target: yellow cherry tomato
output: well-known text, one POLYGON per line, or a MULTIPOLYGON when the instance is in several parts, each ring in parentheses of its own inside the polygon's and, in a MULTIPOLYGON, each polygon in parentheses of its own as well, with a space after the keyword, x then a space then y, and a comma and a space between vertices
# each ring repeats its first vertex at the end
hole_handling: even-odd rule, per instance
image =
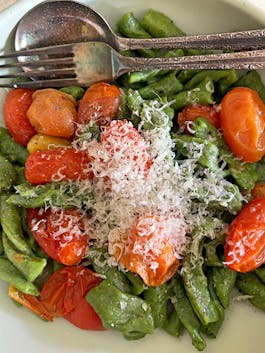
POLYGON ((37 151, 41 151, 50 149, 54 149, 59 147, 68 146, 70 145, 70 141, 66 139, 47 135, 41 134, 35 134, 30 140, 27 145, 27 149, 30 154, 37 151))

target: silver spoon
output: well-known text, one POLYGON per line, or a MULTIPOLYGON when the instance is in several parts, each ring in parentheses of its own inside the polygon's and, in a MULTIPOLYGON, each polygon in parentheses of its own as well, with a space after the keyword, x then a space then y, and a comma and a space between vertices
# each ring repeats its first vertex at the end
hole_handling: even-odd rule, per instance
POLYGON ((200 35, 166 38, 144 39, 124 38, 116 35, 104 18, 91 8, 87 6, 74 1, 66 0, 50 0, 41 3, 34 7, 22 17, 17 26, 15 34, 15 49, 18 50, 84 41, 101 41, 105 42, 118 51, 130 49, 171 48, 236 49, 253 49, 257 46, 265 45, 265 30, 255 30, 242 32, 200 35))
POLYGON ((78 2, 66 0, 51 0, 40 3, 27 12, 18 23, 16 27, 14 45, 16 50, 40 47, 84 41, 105 41, 115 48, 118 49, 118 42, 115 38, 115 35, 111 28, 101 16, 89 7, 78 2))

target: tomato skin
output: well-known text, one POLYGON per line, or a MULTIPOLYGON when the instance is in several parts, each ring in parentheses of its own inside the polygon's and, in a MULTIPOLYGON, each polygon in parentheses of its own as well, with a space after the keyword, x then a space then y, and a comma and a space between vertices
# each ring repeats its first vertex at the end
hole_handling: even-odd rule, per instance
POLYGON ((89 236, 84 230, 83 218, 81 212, 74 210, 64 210, 54 211, 49 208, 48 210, 40 209, 27 209, 27 224, 39 246, 43 249, 43 251, 56 261, 65 265, 76 265, 82 260, 88 247, 89 236))
POLYGON ((11 298, 25 307, 45 320, 49 321, 53 321, 53 317, 50 313, 41 302, 38 298, 32 295, 23 293, 16 288, 10 284, 8 294, 11 298))
POLYGON ((82 266, 68 266, 60 269, 53 273, 53 274, 44 285, 40 294, 40 300, 54 317, 60 317, 68 315, 71 311, 75 309, 90 289, 98 285, 102 280, 96 276, 94 272, 82 266))
POLYGON ((25 165, 25 175, 27 180, 32 184, 43 184, 51 182, 67 180, 89 179, 93 179, 93 174, 89 168, 91 159, 88 156, 86 152, 81 152, 69 147, 63 147, 51 150, 37 151, 31 154, 27 159, 25 165))
POLYGON ((6 97, 3 108, 3 113, 5 125, 9 132, 16 142, 24 146, 26 146, 29 140, 37 133, 29 121, 26 114, 32 102, 32 98, 34 91, 29 89, 18 88, 20 89, 14 89, 9 92, 6 97))
POLYGON ((265 197, 261 198, 255 198, 247 204, 229 226, 225 242, 225 261, 227 266, 231 269, 240 272, 249 272, 261 266, 265 261, 265 197))
POLYGON ((263 102, 256 91, 246 87, 236 87, 227 93, 222 100, 221 105, 221 125, 225 139, 232 152, 238 157, 247 162, 258 162, 265 154, 265 106, 263 102))
POLYGON ((217 128, 220 128, 220 117, 219 106, 217 105, 208 105, 198 104, 194 104, 192 105, 186 106, 182 111, 178 113, 177 121, 179 126, 184 129, 187 130, 187 122, 196 120, 199 117, 203 117, 207 120, 217 128))
POLYGON ((87 124, 91 120, 95 120, 98 125, 105 125, 117 116, 119 106, 121 91, 117 86, 102 82, 91 85, 88 89, 83 97, 80 101, 79 105, 78 110, 77 122, 81 124, 87 124))
POLYGON ((71 312, 64 316, 64 318, 79 328, 85 330, 105 330, 105 329, 100 318, 91 305, 85 298, 82 298, 76 307, 71 312))

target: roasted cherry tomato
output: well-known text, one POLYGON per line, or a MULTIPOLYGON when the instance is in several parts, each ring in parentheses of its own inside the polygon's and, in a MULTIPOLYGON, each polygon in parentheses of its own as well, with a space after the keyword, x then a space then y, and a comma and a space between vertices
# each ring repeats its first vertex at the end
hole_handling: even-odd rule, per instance
POLYGON ((145 172, 149 170, 152 163, 151 157, 147 149, 147 145, 139 132, 135 129, 131 123, 126 120, 113 120, 109 125, 105 126, 100 138, 100 148, 103 152, 104 158, 103 164, 108 168, 110 166, 115 169, 120 168, 122 172, 126 172, 126 165, 129 167, 131 172, 137 171, 138 172, 141 170, 145 172))
POLYGON ((77 114, 76 107, 76 102, 74 98, 66 93, 55 89, 50 88, 36 91, 33 95, 33 100, 27 112, 27 117, 38 133, 59 137, 70 138, 74 133, 77 114))
MULTIPOLYGON (((179 260, 176 256, 174 245, 172 241, 173 237, 177 237, 178 230, 174 226, 170 227, 169 219, 161 219, 157 217, 141 217, 128 234, 121 234, 118 230, 113 240, 109 240, 109 247, 110 251, 124 267, 128 270, 138 274, 148 286, 157 286, 161 285, 170 279, 175 274, 178 269, 180 264, 179 260)), ((183 232, 182 239, 184 240, 185 235, 183 232)))
POLYGON ((222 100, 221 105, 221 125, 225 139, 232 152, 238 157, 247 162, 258 162, 265 154, 265 106, 261 99, 256 91, 246 87, 237 87, 227 93, 222 100))
POLYGON ((24 146, 26 146, 29 140, 37 133, 29 121, 26 114, 32 102, 32 98, 34 91, 29 89, 24 89, 23 88, 11 90, 7 95, 4 103, 3 110, 4 120, 6 127, 16 142, 24 146))
POLYGON ((84 223, 84 217, 81 212, 74 210, 53 210, 49 208, 48 210, 40 209, 27 209, 27 224, 37 242, 44 252, 57 262, 67 265, 74 265, 79 263, 83 258, 88 247, 89 236, 85 230, 84 223))
POLYGON ((265 261, 265 197, 261 198, 255 198, 247 204, 229 226, 225 242, 225 260, 228 267, 239 272, 247 272, 255 269, 262 265, 265 261))
POLYGON ((66 316, 78 306, 90 289, 98 285, 102 281, 93 271, 81 266, 67 266, 58 270, 47 280, 42 289, 40 295, 40 300, 53 316, 59 317, 66 316))
POLYGON ((58 148, 62 147, 69 146, 71 145, 70 141, 66 139, 47 135, 41 134, 35 134, 30 140, 27 145, 27 149, 30 154, 35 152, 37 151, 41 151, 58 148))
POLYGON ((121 140, 126 142, 127 144, 130 143, 136 144, 137 143, 143 139, 138 131, 134 128, 132 124, 126 120, 113 120, 109 125, 105 127, 101 134, 100 139, 100 143, 108 142, 109 145, 111 145, 111 140, 113 140, 113 143, 118 142, 121 140))
POLYGON ((33 184, 44 184, 46 183, 66 180, 91 179, 93 178, 93 174, 90 168, 90 164, 91 160, 88 156, 87 152, 78 151, 70 147, 62 147, 52 150, 38 151, 31 154, 27 159, 25 165, 25 175, 28 181, 33 184))
POLYGON ((192 104, 194 105, 189 105, 185 107, 182 111, 178 113, 177 122, 178 120, 178 125, 184 129, 187 130, 187 122, 191 122, 200 117, 204 117, 206 119, 217 128, 220 128, 220 109, 219 105, 212 105, 192 104))
POLYGON ((102 83, 97 83, 88 88, 85 94, 81 100, 79 105, 78 112, 78 123, 85 124, 91 120, 95 120, 99 125, 106 125, 110 120, 114 119, 117 115, 119 106, 121 91, 117 86, 106 83, 100 82, 102 83))

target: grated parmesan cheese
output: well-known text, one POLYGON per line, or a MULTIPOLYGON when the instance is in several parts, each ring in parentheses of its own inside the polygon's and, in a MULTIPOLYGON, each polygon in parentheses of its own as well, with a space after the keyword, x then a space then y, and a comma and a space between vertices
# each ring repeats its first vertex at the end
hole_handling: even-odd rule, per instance
MULTIPOLYGON (((113 133, 109 133, 108 128, 104 126, 100 143, 88 134, 86 138, 79 138, 75 147, 82 150, 86 150, 92 159, 90 167, 95 176, 93 180, 83 180, 78 182, 78 191, 76 195, 77 200, 87 193, 93 193, 93 211, 89 220, 85 225, 86 229, 89 233, 95 247, 107 246, 114 243, 118 246, 116 240, 122 235, 128 235, 133 226, 141 215, 155 215, 168 220, 164 226, 160 225, 165 231, 161 233, 171 234, 170 242, 174 245, 176 258, 181 258, 185 250, 185 245, 193 228, 201 225, 205 216, 214 216, 215 212, 211 210, 210 203, 217 200, 226 206, 233 194, 226 190, 226 182, 219 171, 213 172, 206 169, 198 174, 197 161, 201 154, 201 146, 193 146, 194 152, 192 159, 177 160, 174 151, 174 142, 170 134, 170 126, 165 125, 146 131, 140 131, 140 136, 130 122, 112 121, 110 125, 113 133), (202 190, 204 191, 204 200, 200 202, 202 190)), ((156 242, 162 239, 153 239, 144 249, 135 244, 134 252, 147 252, 156 250, 156 242)), ((91 198, 81 204, 91 211, 91 198)), ((150 258, 151 268, 156 272, 157 264, 150 258)), ((151 116, 147 114, 148 122, 152 121, 151 116)), ((118 264, 113 258, 109 263, 118 264)), ((109 249, 112 254, 115 250, 109 249)), ((149 114, 154 114, 152 109, 149 114)), ((214 237, 214 233, 209 236, 214 237)))
MULTIPOLYGON (((93 172, 94 176, 93 180, 81 180, 76 183, 71 203, 84 212, 89 211, 89 218, 84 225, 95 248, 108 247, 111 254, 115 254, 115 249, 111 248, 110 243, 120 247, 118 240, 122 237, 127 236, 140 217, 145 221, 149 215, 160 217, 158 237, 154 237, 151 242, 147 242, 145 248, 140 244, 134 244, 133 252, 138 253, 146 253, 146 260, 150 262, 150 266, 155 273, 157 266, 157 262, 147 258, 150 249, 155 253, 159 247, 155 244, 165 238, 173 244, 176 258, 181 258, 185 252, 185 248, 194 227, 200 227, 205 217, 216 217, 216 211, 212 209, 212 204, 217 203, 225 208, 234 196, 230 189, 230 184, 223 177, 222 169, 215 171, 211 171, 207 169, 198 169, 198 160, 201 156, 203 151, 203 144, 190 144, 192 158, 181 159, 174 153, 175 143, 170 134, 171 122, 164 110, 171 102, 159 106, 159 102, 154 100, 150 106, 145 105, 141 112, 133 110, 133 115, 140 117, 139 134, 130 122, 113 120, 110 125, 102 128, 100 142, 98 127, 92 124, 78 126, 76 139, 72 146, 78 150, 86 151, 91 159, 88 172, 93 172), (149 130, 141 130, 148 125, 149 130)), ((54 181, 61 181, 63 169, 54 176, 54 181)), ((110 258, 107 263, 117 265, 116 259, 110 258)), ((188 93, 193 97, 193 93, 200 88, 196 88, 188 93)), ((66 229, 58 229, 58 236, 66 229)), ((214 233, 209 232, 208 237, 214 238, 214 233)), ((192 124, 188 127, 192 131, 192 124)), ((64 192, 63 185, 60 192, 64 192)), ((209 85, 205 88, 210 89, 209 85)), ((220 227, 224 226, 223 222, 220 227)))

